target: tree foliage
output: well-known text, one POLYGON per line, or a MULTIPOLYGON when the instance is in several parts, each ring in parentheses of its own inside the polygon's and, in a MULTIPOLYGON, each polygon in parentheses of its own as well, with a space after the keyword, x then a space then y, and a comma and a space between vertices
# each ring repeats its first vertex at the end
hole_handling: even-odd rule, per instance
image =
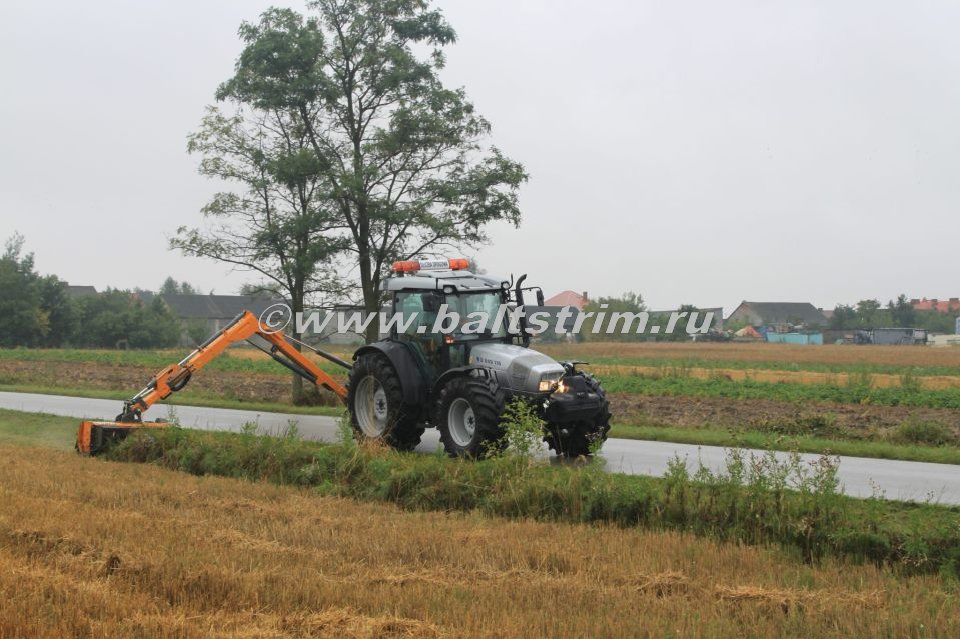
POLYGON ((310 161, 303 130, 288 113, 281 110, 262 112, 248 118, 241 115, 228 116, 212 106, 197 132, 189 137, 188 151, 201 155, 200 173, 225 183, 230 189, 216 194, 201 210, 209 225, 205 228, 180 228, 170 244, 190 255, 215 259, 255 273, 284 295, 295 311, 303 310, 305 298, 337 291, 334 262, 345 242, 335 234, 338 224, 323 196, 320 177, 310 161))
MULTIPOLYGON (((203 154, 202 172, 246 185, 245 195, 220 194, 204 211, 223 220, 241 218, 252 236, 221 227, 206 235, 183 229, 173 243, 190 253, 242 264, 276 263, 282 266, 301 258, 304 274, 323 273, 331 284, 333 255, 344 258, 335 273, 358 281, 365 310, 376 311, 380 303, 379 284, 392 261, 447 247, 486 242, 485 225, 498 220, 520 224, 517 189, 527 176, 522 166, 486 143, 491 124, 476 112, 463 90, 443 87, 438 75, 444 61, 442 49, 455 41, 455 33, 444 17, 424 0, 319 0, 309 3, 309 17, 289 9, 269 9, 257 23, 243 23, 239 33, 245 47, 237 60, 235 74, 218 88, 217 99, 232 104, 238 115, 228 116, 213 108, 190 146, 203 154), (289 224, 279 222, 270 207, 271 200, 311 214, 284 217, 289 224), (303 246, 314 253, 290 256, 293 238, 315 238, 303 246)), ((261 274, 290 288, 272 269, 261 269, 261 274)))
POLYGON ((584 320, 581 331, 577 338, 583 341, 635 341, 642 340, 643 336, 636 335, 634 330, 623 335, 619 330, 615 333, 609 334, 604 333, 612 314, 619 312, 637 313, 648 310, 640 293, 632 292, 626 292, 619 297, 602 297, 588 301, 582 311, 595 314, 584 320), (599 329, 600 333, 594 334, 593 330, 597 323, 599 313, 604 313, 604 318, 599 329))
POLYGON ((938 333, 954 333, 955 315, 948 313, 942 313, 935 310, 916 310, 907 295, 901 293, 896 300, 890 300, 885 307, 876 299, 861 300, 855 305, 839 305, 835 307, 833 315, 829 323, 830 328, 840 330, 863 330, 886 327, 919 328, 938 333))
POLYGON ((49 313, 42 307, 41 277, 34 271, 34 258, 32 253, 23 254, 24 238, 18 233, 7 241, 3 255, 0 259, 0 345, 7 347, 12 346, 42 346, 49 333, 50 329, 49 313))
POLYGON ((181 324, 159 297, 154 297, 150 303, 145 303, 128 290, 109 289, 97 295, 84 298, 78 302, 80 327, 73 345, 103 348, 161 348, 175 346, 180 340, 181 324))
POLYGON ((43 276, 35 271, 33 253, 23 253, 24 239, 18 233, 8 240, 0 264, 0 347, 57 347, 64 346, 153 348, 174 346, 180 338, 180 323, 157 297, 147 306, 133 292, 116 290, 75 300, 68 295, 66 283, 51 275, 43 276))
POLYGON ((190 295, 199 294, 199 291, 187 281, 179 282, 169 275, 164 281, 159 291, 159 295, 182 294, 188 294, 190 295))

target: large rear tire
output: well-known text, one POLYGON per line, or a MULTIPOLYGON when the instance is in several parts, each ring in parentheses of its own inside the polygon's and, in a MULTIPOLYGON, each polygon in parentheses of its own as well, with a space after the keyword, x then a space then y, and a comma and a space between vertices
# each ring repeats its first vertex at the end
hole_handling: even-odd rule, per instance
POLYGON ((435 422, 440 432, 440 438, 446 452, 453 457, 480 458, 502 451, 504 431, 501 426, 501 418, 503 410, 503 397, 492 381, 479 377, 462 376, 453 379, 447 383, 441 392, 435 422))
POLYGON ((599 380, 587 373, 581 373, 590 392, 597 394, 601 400, 601 407, 593 419, 562 424, 548 424, 544 440, 557 455, 569 458, 576 458, 582 456, 588 456, 606 441, 610 427, 610 421, 611 415, 606 394, 599 380))
POLYGON ((348 404, 352 426, 358 441, 381 441, 398 450, 407 451, 413 450, 420 442, 424 429, 418 422, 417 411, 403 403, 401 380, 387 358, 379 353, 370 353, 360 356, 351 370, 348 386, 348 404))

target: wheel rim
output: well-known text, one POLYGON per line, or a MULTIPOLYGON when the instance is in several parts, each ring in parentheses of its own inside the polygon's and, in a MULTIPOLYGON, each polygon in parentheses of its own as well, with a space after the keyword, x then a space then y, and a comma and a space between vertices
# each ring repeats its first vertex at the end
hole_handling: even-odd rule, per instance
POLYGON ((357 387, 355 403, 354 407, 357 423, 364 435, 373 438, 381 437, 386 430, 389 407, 385 391, 379 381, 374 376, 367 376, 361 380, 357 387))
POLYGON ((456 445, 462 447, 466 447, 470 445, 476 431, 476 422, 474 412, 470 404, 466 399, 456 397, 450 405, 448 411, 447 422, 450 435, 456 445))

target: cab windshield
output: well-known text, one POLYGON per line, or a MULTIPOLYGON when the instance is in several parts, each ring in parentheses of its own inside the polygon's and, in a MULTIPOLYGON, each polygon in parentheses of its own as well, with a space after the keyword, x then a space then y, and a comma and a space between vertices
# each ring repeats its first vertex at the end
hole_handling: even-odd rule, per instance
POLYGON ((503 303, 501 292, 483 292, 481 293, 462 293, 446 296, 445 301, 449 313, 457 313, 459 320, 453 334, 456 340, 488 339, 498 339, 507 336, 507 326, 509 318, 505 308, 501 314, 500 308, 503 303))

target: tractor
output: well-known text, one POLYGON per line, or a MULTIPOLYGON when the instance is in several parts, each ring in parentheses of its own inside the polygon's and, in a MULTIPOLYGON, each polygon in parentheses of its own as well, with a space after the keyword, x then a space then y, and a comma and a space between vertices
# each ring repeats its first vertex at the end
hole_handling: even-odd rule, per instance
POLYGON ((545 424, 544 441, 560 456, 575 457, 588 455, 606 440, 611 415, 605 393, 598 379, 576 367, 584 362, 558 362, 530 347, 531 331, 522 314, 515 312, 525 307, 525 293, 535 291, 538 306, 543 306, 543 292, 537 287, 524 288, 525 274, 514 283, 469 272, 466 259, 397 261, 383 284, 389 310, 407 322, 391 322, 388 336, 357 349, 349 377, 347 402, 352 425, 359 438, 382 441, 400 450, 413 450, 427 427, 437 427, 445 452, 455 457, 482 457, 503 445, 502 415, 508 402, 520 399, 531 403, 545 424), (463 325, 443 334, 435 331, 438 314, 454 312, 460 320, 478 312, 489 318, 504 317, 504 309, 518 321, 493 323, 470 332, 463 325))
POLYGON ((545 425, 544 440, 559 456, 576 457, 589 455, 606 440, 611 415, 605 393, 598 380, 576 367, 584 362, 559 362, 530 348, 531 332, 523 313, 525 292, 535 291, 538 305, 543 306, 543 292, 537 287, 524 288, 525 274, 514 283, 469 272, 467 259, 397 261, 383 283, 390 313, 388 335, 355 351, 352 364, 267 326, 253 313, 246 310, 179 362, 163 369, 138 393, 126 402, 114 422, 84 421, 78 430, 76 448, 80 453, 95 454, 138 428, 163 428, 165 421, 145 422, 142 414, 157 402, 184 388, 195 374, 232 344, 245 340, 309 382, 328 389, 346 402, 357 439, 380 441, 401 451, 414 450, 427 427, 437 427, 445 451, 452 456, 476 458, 498 451, 504 444, 503 412, 510 401, 529 401, 545 425), (293 342, 350 371, 348 383, 344 387, 293 346, 293 342), (469 331, 466 323, 434 331, 440 314, 468 319, 480 312, 492 322, 469 331))

